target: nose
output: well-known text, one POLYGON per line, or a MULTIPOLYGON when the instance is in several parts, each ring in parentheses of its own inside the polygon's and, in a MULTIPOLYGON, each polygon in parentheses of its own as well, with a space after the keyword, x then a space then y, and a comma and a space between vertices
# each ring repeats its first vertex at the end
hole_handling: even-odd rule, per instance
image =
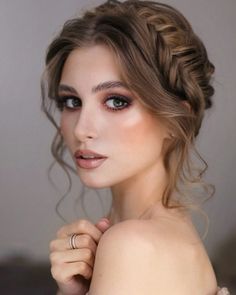
POLYGON ((78 115, 74 128, 74 135, 77 140, 81 142, 85 142, 88 140, 97 138, 98 134, 97 134, 95 113, 92 109, 91 107, 87 106, 88 107, 83 106, 78 114, 78 115))

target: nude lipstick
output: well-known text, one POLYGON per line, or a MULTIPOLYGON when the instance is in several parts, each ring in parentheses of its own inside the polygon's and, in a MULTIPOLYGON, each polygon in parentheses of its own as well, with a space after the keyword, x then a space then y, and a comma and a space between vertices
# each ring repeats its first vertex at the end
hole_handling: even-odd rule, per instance
POLYGON ((106 156, 99 154, 91 150, 77 150, 74 154, 75 159, 77 164, 80 168, 89 169, 91 169, 99 167, 107 158, 106 156))

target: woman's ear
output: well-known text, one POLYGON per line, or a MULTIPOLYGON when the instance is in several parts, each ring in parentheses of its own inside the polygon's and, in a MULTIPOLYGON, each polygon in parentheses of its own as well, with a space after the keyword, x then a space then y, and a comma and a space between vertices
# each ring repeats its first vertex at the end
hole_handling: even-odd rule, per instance
POLYGON ((167 139, 172 139, 176 137, 174 133, 170 131, 168 131, 165 137, 167 139))
POLYGON ((189 112, 192 112, 192 109, 189 103, 189 101, 188 103, 185 99, 185 101, 181 101, 181 102, 184 106, 184 107, 188 109, 189 112))

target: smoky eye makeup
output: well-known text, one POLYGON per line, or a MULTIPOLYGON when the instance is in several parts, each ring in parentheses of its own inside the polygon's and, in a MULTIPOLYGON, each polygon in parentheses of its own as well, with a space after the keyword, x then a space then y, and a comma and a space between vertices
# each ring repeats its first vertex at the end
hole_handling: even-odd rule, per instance
POLYGON ((64 109, 64 108, 71 109, 80 108, 82 105, 81 101, 78 97, 71 95, 58 95, 56 101, 59 106, 64 109))
POLYGON ((108 109, 112 111, 119 111, 127 108, 131 106, 132 104, 132 100, 131 98, 126 96, 113 94, 114 95, 109 95, 104 101, 103 103, 107 109, 108 109))
POLYGON ((55 100, 56 105, 59 110, 62 111, 66 108, 67 109, 73 109, 77 107, 77 108, 81 105, 79 101, 80 101, 80 99, 73 95, 65 94, 60 94, 56 96, 54 100, 55 100))
MULTIPOLYGON (((106 97, 102 99, 102 104, 107 110, 112 111, 120 111, 129 107, 132 105, 133 100, 129 97, 123 95, 117 94, 110 94, 105 96, 106 97)), ((63 109, 74 111, 72 110, 77 110, 81 108, 82 107, 82 103, 81 99, 73 95, 65 94, 67 95, 59 95, 56 97, 56 101, 57 107, 61 110, 65 110, 63 109)))

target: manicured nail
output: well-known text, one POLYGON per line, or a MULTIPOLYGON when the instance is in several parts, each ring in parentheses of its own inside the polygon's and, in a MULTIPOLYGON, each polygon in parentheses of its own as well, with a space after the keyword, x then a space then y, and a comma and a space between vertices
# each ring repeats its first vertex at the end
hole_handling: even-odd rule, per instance
POLYGON ((107 218, 103 218, 99 221, 102 222, 106 222, 108 225, 109 221, 107 218))

